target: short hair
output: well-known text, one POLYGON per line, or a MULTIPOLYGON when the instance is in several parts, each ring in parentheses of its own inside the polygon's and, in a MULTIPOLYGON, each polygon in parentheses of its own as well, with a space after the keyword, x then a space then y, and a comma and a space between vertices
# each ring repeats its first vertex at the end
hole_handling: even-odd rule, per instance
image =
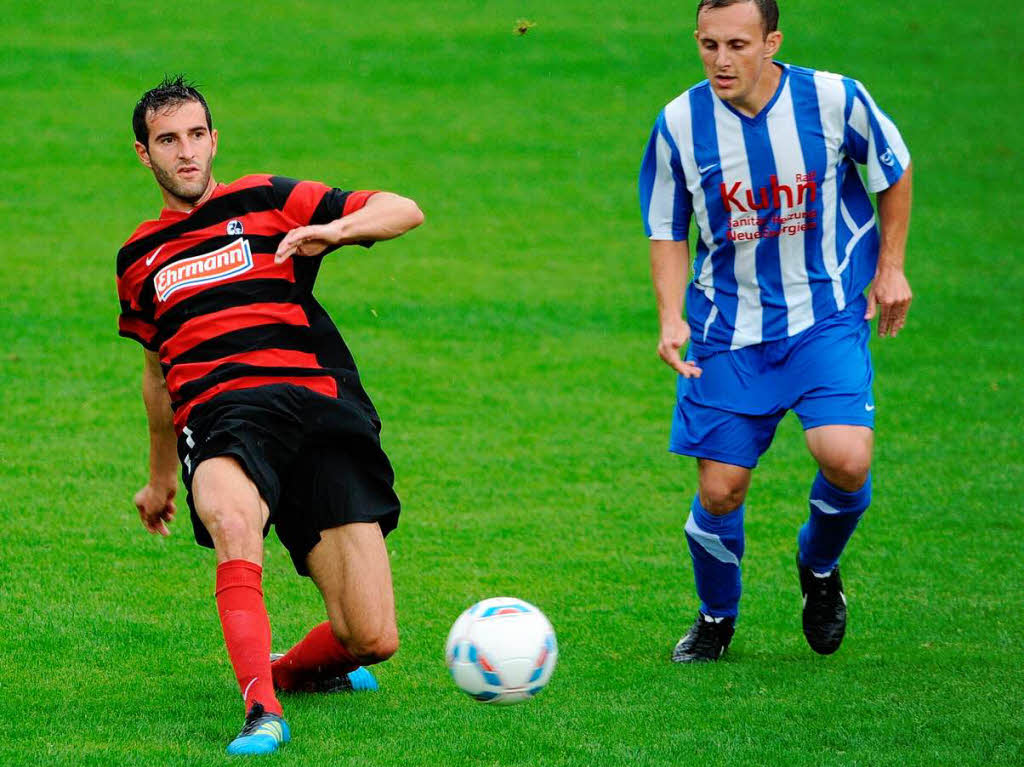
POLYGON ((779 10, 776 0, 700 0, 697 9, 697 18, 702 10, 726 7, 741 2, 750 2, 756 5, 760 13, 764 35, 778 30, 779 10))
POLYGON ((187 80, 182 73, 174 76, 166 75, 160 84, 144 93, 134 108, 132 123, 136 141, 148 147, 149 130, 146 121, 147 114, 151 111, 155 112, 169 106, 174 106, 191 101, 200 103, 204 109, 208 129, 212 131, 212 117, 206 100, 193 83, 187 80))

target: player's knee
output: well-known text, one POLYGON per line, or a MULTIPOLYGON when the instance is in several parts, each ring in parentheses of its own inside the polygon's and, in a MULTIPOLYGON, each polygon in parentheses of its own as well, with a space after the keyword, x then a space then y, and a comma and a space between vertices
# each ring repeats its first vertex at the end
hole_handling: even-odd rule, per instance
POLYGON ((724 515, 738 508, 745 499, 746 483, 732 483, 725 481, 712 481, 702 484, 700 491, 700 501, 705 510, 714 515, 724 515))
POLYGON ((834 485, 845 492, 854 492, 860 489, 866 481, 870 470, 871 460, 870 450, 861 450, 854 449, 845 452, 827 466, 822 467, 823 472, 828 480, 834 485))
POLYGON ((216 544, 228 544, 243 543, 251 538, 260 536, 260 531, 244 508, 229 503, 221 504, 210 504, 202 509, 200 516, 203 524, 216 544))
POLYGON ((361 636, 350 637, 346 643, 346 647, 356 660, 362 665, 369 665, 382 662, 393 656, 399 648, 399 641, 397 630, 385 630, 361 636))

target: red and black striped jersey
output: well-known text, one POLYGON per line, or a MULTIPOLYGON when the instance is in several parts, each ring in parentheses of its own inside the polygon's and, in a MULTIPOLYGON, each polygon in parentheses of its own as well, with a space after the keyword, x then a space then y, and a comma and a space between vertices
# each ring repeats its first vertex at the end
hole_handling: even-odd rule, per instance
POLYGON ((273 260, 278 244, 287 232, 299 226, 328 223, 361 208, 374 191, 347 192, 314 182, 267 175, 248 175, 228 185, 218 185, 210 199, 187 213, 164 209, 159 219, 142 223, 117 254, 117 287, 120 303, 119 332, 159 355, 171 400, 176 430, 181 433, 193 408, 225 392, 277 384, 298 385, 329 396, 356 396, 376 421, 376 414, 359 381, 354 360, 330 318, 311 293, 323 257, 293 257, 277 265, 273 260))

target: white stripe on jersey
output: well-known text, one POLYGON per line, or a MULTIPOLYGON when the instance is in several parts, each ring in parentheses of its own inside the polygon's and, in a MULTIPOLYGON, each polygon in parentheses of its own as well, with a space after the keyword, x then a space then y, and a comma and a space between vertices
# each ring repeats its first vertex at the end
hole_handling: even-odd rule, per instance
MULTIPOLYGON (((760 343, 762 339, 762 319, 763 313, 756 267, 756 254, 757 240, 734 241, 734 272, 737 285, 737 305, 731 349, 760 343)), ((721 171, 724 185, 729 189, 739 181, 740 189, 750 189, 752 185, 748 159, 744 142, 742 122, 716 98, 714 102, 714 113, 719 147, 729 147, 729 154, 719 151, 722 161, 721 171)), ((729 218, 735 222, 751 214, 732 211, 729 218)))
POLYGON ((848 125, 853 130, 866 142, 870 141, 871 133, 865 106, 859 99, 854 99, 852 106, 851 113, 848 125))
MULTIPOLYGON (((700 272, 696 273, 697 265, 697 254, 692 254, 692 266, 695 273, 694 279, 696 285, 704 294, 709 301, 713 302, 715 294, 712 255, 716 249, 709 220, 705 193, 700 183, 688 185, 691 192, 691 203, 694 219, 698 229, 698 234, 708 251, 708 255, 700 265, 700 272)), ((671 134, 679 139, 679 145, 688 147, 693 145, 692 128, 692 112, 688 96, 685 94, 669 104, 665 110, 665 120, 671 134)), ((685 177, 689 179, 699 179, 701 175, 697 166, 693 153, 680 151, 681 162, 685 177)), ((717 307, 713 307, 704 327, 704 338, 717 313, 717 307)))
MULTIPOLYGON (((836 170, 839 150, 843 143, 845 135, 845 116, 842 109, 827 110, 821 109, 822 128, 827 156, 827 175, 821 182, 822 207, 823 213, 821 224, 822 234, 822 257, 826 271, 831 278, 834 299, 839 310, 845 309, 846 301, 836 249, 837 245, 836 221, 834 215, 838 194, 836 170)), ((830 73, 816 72, 813 77, 819 105, 832 104, 845 104, 845 89, 840 78, 830 73)))
MULTIPOLYGON (((787 317, 788 335, 793 335, 809 327, 814 323, 813 298, 808 279, 805 250, 805 236, 801 230, 793 234, 778 238, 780 266, 783 292, 788 310, 787 317)), ((787 81, 776 105, 780 119, 768 119, 767 124, 778 179, 792 179, 807 172, 797 129, 790 85, 787 81)), ((799 224, 804 220, 795 220, 799 224)))
POLYGON ((671 168, 671 148, 663 136, 659 134, 656 139, 658 159, 650 208, 648 216, 648 226, 659 238, 670 239, 672 235, 674 197, 676 187, 671 168))
POLYGON ((844 202, 840 201, 840 208, 841 214, 846 225, 852 233, 851 239, 846 243, 844 259, 838 266, 839 275, 847 268, 852 253, 859 240, 874 228, 875 221, 874 215, 864 224, 858 228, 858 226, 853 218, 844 202))

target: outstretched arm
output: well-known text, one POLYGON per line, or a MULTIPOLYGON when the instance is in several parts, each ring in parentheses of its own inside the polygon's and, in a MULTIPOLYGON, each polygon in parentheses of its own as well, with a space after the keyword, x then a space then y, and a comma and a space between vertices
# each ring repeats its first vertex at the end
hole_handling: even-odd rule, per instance
POLYGON ((651 240, 650 245, 651 268, 660 326, 658 353, 663 361, 686 378, 701 376, 702 369, 680 357, 680 349, 689 341, 690 329, 683 316, 684 293, 689 265, 689 245, 685 241, 651 240))
POLYGON ((142 382, 142 391, 149 427, 149 482, 135 494, 134 501, 143 524, 151 532, 166 536, 170 533, 165 523, 172 522, 176 509, 173 499, 177 489, 177 473, 178 461, 170 398, 158 356, 155 352, 146 350, 142 382))
POLYGON ((910 217, 912 193, 912 167, 908 165, 898 182, 877 194, 877 203, 881 238, 877 270, 867 296, 868 304, 865 319, 870 320, 875 317, 876 307, 880 307, 878 330, 879 336, 896 336, 899 330, 903 328, 912 298, 912 292, 904 272, 905 252, 910 217))
POLYGON ((424 219, 423 213, 413 200, 388 192, 379 192, 370 196, 362 208, 325 225, 311 225, 293 229, 281 240, 274 259, 278 264, 293 255, 306 256, 318 255, 328 248, 352 243, 392 239, 421 224, 424 219))

